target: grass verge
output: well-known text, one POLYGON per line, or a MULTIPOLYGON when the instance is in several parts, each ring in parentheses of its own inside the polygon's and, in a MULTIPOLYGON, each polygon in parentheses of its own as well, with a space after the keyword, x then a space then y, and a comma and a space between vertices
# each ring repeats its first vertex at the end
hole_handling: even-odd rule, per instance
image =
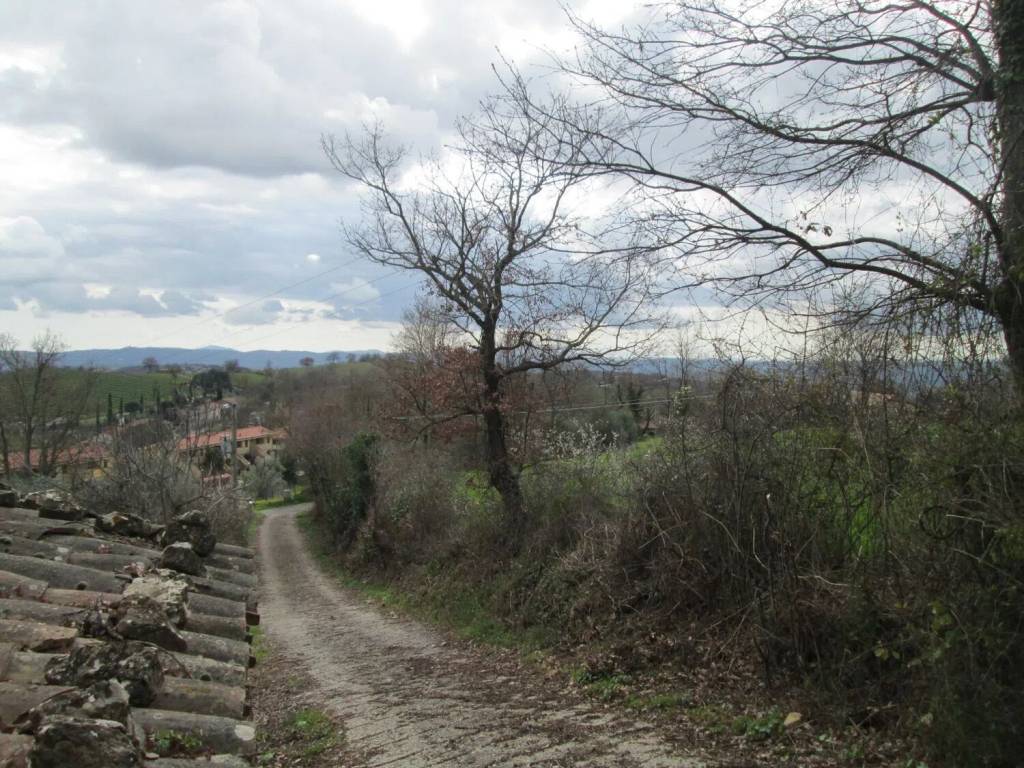
POLYGON ((276 497, 269 499, 257 500, 253 502, 252 513, 246 533, 248 546, 254 548, 259 527, 262 523, 267 511, 271 509, 304 503, 311 500, 308 496, 308 488, 297 486, 291 498, 276 497))
POLYGON ((335 747, 338 742, 338 733, 335 725, 326 713, 318 709, 311 709, 307 708, 294 713, 288 722, 288 727, 294 735, 295 740, 301 742, 301 755, 307 758, 311 758, 319 756, 335 747))
POLYGON ((391 608, 425 621, 443 626, 463 638, 488 645, 516 650, 524 654, 533 654, 550 649, 554 643, 553 632, 545 628, 532 628, 521 630, 509 627, 493 615, 487 603, 487 596, 467 586, 448 583, 442 588, 412 592, 382 581, 356 577, 346 570, 331 551, 330 537, 322 535, 311 514, 305 513, 298 516, 297 520, 309 547, 322 569, 329 573, 345 586, 358 592, 384 607, 391 608))

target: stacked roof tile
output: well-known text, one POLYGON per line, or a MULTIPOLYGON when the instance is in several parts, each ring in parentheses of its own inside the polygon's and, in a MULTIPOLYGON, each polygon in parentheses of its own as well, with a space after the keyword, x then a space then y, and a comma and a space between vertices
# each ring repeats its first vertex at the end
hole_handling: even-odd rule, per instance
POLYGON ((0 484, 0 767, 96 766, 170 768, 206 765, 247 766, 257 744, 247 701, 247 673, 252 663, 249 627, 259 622, 255 599, 256 571, 253 550, 216 541, 203 514, 191 511, 162 527, 130 514, 96 515, 53 493, 22 496, 0 484))

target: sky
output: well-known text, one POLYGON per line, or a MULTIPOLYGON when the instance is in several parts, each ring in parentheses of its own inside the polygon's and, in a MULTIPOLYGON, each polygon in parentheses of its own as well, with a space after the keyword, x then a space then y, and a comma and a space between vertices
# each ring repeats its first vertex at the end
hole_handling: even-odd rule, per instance
MULTIPOLYGON (((339 223, 358 219, 358 191, 332 171, 320 148, 320 137, 380 120, 395 136, 426 153, 448 142, 457 117, 469 112, 495 86, 491 67, 505 55, 528 69, 545 60, 544 51, 573 45, 560 3, 553 0, 238 0, 180 2, 0 0, 0 329, 25 343, 47 329, 59 334, 70 348, 218 345, 240 349, 387 349, 418 284, 414 273, 392 274, 358 259, 343 243, 339 223)), ((578 13, 605 24, 619 21, 634 4, 617 0, 575 2, 578 13)))

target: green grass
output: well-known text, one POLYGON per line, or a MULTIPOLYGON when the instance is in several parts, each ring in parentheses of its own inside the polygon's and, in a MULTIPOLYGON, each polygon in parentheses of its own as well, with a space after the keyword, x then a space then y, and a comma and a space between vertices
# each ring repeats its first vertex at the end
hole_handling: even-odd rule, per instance
POLYGON ((279 507, 302 503, 309 501, 308 488, 301 486, 297 486, 291 499, 287 500, 280 497, 262 500, 254 500, 252 514, 246 533, 247 542, 249 546, 255 546, 258 530, 264 519, 267 510, 279 507))
POLYGON ((268 657, 269 651, 265 634, 262 628, 259 625, 248 628, 252 638, 251 648, 253 656, 258 664, 263 664, 268 657))
MULTIPOLYGON (((184 372, 175 376, 167 372, 95 371, 96 379, 89 405, 86 409, 86 416, 92 416, 99 407, 101 421, 105 423, 109 394, 115 415, 119 410, 120 403, 139 402, 142 397, 148 412, 154 405, 157 390, 162 401, 169 399, 176 389, 186 394, 188 390, 188 383, 192 374, 184 372)), ((256 386, 265 375, 258 372, 241 372, 232 375, 232 380, 236 387, 244 389, 256 386)), ((83 372, 77 369, 60 369, 61 383, 68 395, 72 395, 83 372)))
MULTIPOLYGON (((139 402, 140 398, 144 399, 147 410, 153 407, 157 389, 161 399, 169 399, 176 387, 187 389, 188 375, 184 374, 174 377, 169 373, 161 372, 150 373, 136 372, 99 371, 94 374, 96 378, 89 405, 85 410, 86 417, 93 415, 99 409, 101 421, 105 423, 109 394, 115 415, 119 412, 120 403, 139 402)), ((60 373, 61 385, 70 397, 74 394, 84 372, 75 369, 62 369, 60 373)))
POLYGON ((319 756, 339 743, 339 735, 336 727, 328 715, 319 709, 304 709, 295 713, 288 722, 287 726, 298 740, 303 742, 302 755, 308 758, 319 756))
POLYGON ((687 708, 691 703, 691 697, 683 693, 658 693, 644 696, 636 695, 627 698, 626 705, 632 709, 643 711, 656 711, 667 712, 687 708))
POLYGON ((622 449, 624 455, 627 460, 638 461, 646 459, 651 454, 665 449, 665 438, 661 436, 646 436, 629 445, 622 449))
POLYGON ((161 730, 154 733, 149 737, 151 748, 161 757, 184 756, 191 756, 197 754, 203 748, 203 742, 195 734, 173 730, 161 730))
POLYGON ((399 587, 378 581, 356 578, 345 569, 331 551, 330 537, 323 535, 312 516, 308 513, 297 516, 298 524, 305 534, 309 547, 322 569, 334 576, 341 584, 362 594, 381 605, 451 629, 460 637, 493 646, 516 649, 526 654, 550 648, 556 639, 550 629, 541 627, 511 628, 498 619, 488 605, 487 595, 466 586, 449 582, 433 590, 415 593, 404 591, 399 587))
POLYGON ((308 488, 301 486, 296 486, 292 494, 291 498, 277 497, 266 499, 259 499, 254 501, 254 512, 260 512, 274 508, 288 506, 312 501, 308 488))
POLYGON ((733 733, 752 741, 766 741, 776 738, 784 732, 784 717, 778 710, 773 710, 758 716, 744 715, 736 718, 731 725, 733 733))
POLYGON ((257 371, 238 371, 230 374, 233 386, 242 390, 251 388, 260 384, 265 379, 265 374, 257 371))

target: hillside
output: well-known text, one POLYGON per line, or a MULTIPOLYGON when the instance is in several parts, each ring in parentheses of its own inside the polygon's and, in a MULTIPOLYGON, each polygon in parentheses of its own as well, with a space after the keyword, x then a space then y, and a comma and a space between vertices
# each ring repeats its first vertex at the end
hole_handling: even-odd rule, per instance
POLYGON ((174 364, 184 367, 221 365, 227 360, 237 360, 240 366, 260 370, 266 367, 268 363, 275 368, 297 367, 302 358, 311 357, 317 365, 328 362, 330 354, 337 354, 341 362, 367 354, 382 354, 377 350, 359 350, 331 352, 318 352, 303 350, 267 350, 243 351, 222 347, 206 347, 198 349, 171 347, 137 347, 129 346, 116 349, 92 349, 72 350, 63 354, 62 365, 69 367, 92 367, 111 370, 141 366, 144 359, 152 356, 162 365, 174 364))

